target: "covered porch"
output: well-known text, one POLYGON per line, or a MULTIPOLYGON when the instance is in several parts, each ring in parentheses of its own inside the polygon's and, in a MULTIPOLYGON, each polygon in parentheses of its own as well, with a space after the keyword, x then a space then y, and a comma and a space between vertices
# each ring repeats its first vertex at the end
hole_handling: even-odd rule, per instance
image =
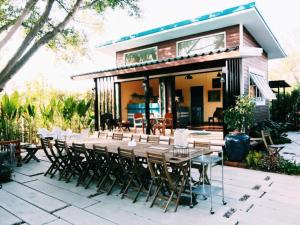
POLYGON ((130 125, 133 126, 133 117, 135 113, 142 113, 145 121, 145 133, 150 134, 152 130, 152 117, 164 117, 166 113, 171 113, 173 117, 173 125, 174 129, 178 127, 184 128, 201 129, 206 129, 210 127, 219 127, 219 131, 223 131, 222 111, 235 103, 235 96, 241 95, 242 69, 241 62, 244 57, 256 56, 258 54, 253 55, 253 51, 248 52, 240 49, 237 47, 188 56, 184 56, 118 67, 117 68, 73 76, 72 78, 77 80, 82 79, 93 79, 95 83, 95 129, 100 130, 101 117, 106 114, 110 114, 117 121, 129 121, 130 125))

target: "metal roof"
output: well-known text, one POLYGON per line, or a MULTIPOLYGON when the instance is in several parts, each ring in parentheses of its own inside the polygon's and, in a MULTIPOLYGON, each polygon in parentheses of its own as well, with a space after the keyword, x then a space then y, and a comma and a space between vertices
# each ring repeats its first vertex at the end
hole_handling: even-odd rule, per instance
POLYGON ((270 88, 277 88, 292 87, 284 80, 275 80, 273 81, 269 81, 269 84, 270 88))
POLYGON ((112 54, 118 51, 139 47, 151 44, 176 38, 218 29, 239 24, 243 24, 250 33, 267 53, 270 59, 277 58, 281 58, 287 56, 281 46, 256 7, 255 1, 247 4, 242 5, 215 12, 191 19, 185 20, 178 22, 155 28, 134 34, 128 35, 115 40, 108 41, 97 46, 103 53, 112 54))
POLYGON ((235 51, 239 49, 239 46, 235 46, 237 47, 228 48, 212 51, 207 52, 199 54, 190 55, 184 56, 180 56, 166 59, 140 63, 122 66, 113 68, 96 71, 87 73, 79 74, 71 76, 72 79, 89 79, 91 78, 90 75, 98 74, 102 73, 118 71, 134 68, 137 68, 152 65, 166 63, 170 62, 183 60, 191 58, 193 58, 210 55, 218 54, 228 52, 235 51))

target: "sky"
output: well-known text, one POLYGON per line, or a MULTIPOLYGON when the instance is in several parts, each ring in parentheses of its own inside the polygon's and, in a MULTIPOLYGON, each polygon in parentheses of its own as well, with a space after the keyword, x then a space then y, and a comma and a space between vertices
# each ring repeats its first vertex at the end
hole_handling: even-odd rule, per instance
MULTIPOLYGON (((243 0, 220 0, 216 1, 206 0, 140 0, 141 18, 131 17, 124 11, 118 10, 109 10, 102 16, 98 16, 87 13, 82 13, 78 15, 74 23, 77 27, 85 32, 88 41, 86 54, 74 63, 67 63, 50 50, 46 48, 40 49, 30 60, 11 80, 4 89, 8 92, 17 89, 23 89, 25 83, 35 80, 40 80, 49 86, 62 90, 82 92, 93 88, 93 81, 74 81, 70 79, 71 75, 95 71, 110 67, 114 67, 115 63, 114 56, 103 55, 95 46, 103 42, 148 29, 191 18, 197 17, 204 14, 251 2, 243 0), (81 22, 75 22, 80 20, 81 22)), ((300 40, 300 21, 299 10, 300 2, 293 0, 278 1, 270 0, 256 0, 257 6, 269 26, 287 53, 300 52, 299 43, 296 39, 300 40)), ((278 59, 270 61, 270 68, 276 68, 278 64, 278 59)), ((13 41, 6 48, 8 55, 15 46, 13 41)), ((1 53, 2 57, 7 53, 1 53)))

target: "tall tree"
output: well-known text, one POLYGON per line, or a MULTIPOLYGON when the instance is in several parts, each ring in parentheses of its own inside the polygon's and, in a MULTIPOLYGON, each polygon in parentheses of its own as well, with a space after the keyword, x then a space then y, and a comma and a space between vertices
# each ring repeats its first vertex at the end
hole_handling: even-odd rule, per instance
POLYGON ((8 32, 5 36, 0 42, 0 50, 8 41, 15 33, 21 25, 22 23, 26 18, 30 12, 31 10, 35 5, 38 1, 39 0, 29 0, 26 5, 21 14, 18 18, 15 23, 8 32))
POLYGON ((1 18, 1 11, 7 23, 0 24, 0 31, 7 29, 11 26, 17 30, 19 22, 26 31, 26 35, 21 44, 16 51, 8 61, 6 65, 0 70, 0 91, 9 79, 22 68, 22 67, 38 49, 46 44, 49 46, 61 46, 65 43, 78 39, 78 34, 74 27, 67 27, 70 22, 79 10, 93 10, 99 13, 103 13, 108 8, 114 9, 118 7, 123 9, 127 9, 131 14, 138 14, 139 10, 137 3, 138 0, 47 0, 46 3, 42 0, 28 0, 24 9, 15 9, 13 5, 6 0, 0 0, 0 18, 1 18), (9 11, 14 12, 15 17, 8 19, 10 14, 14 14, 9 11), (27 20, 28 11, 26 7, 31 9, 27 20), (4 5, 7 7, 2 7, 4 5))

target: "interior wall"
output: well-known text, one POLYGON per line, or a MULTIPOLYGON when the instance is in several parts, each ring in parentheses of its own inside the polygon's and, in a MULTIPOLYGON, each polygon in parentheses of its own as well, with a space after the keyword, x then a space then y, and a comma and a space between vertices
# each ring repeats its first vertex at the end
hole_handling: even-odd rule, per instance
MULTIPOLYGON (((210 116, 212 116, 217 106, 218 107, 222 107, 223 104, 222 101, 223 98, 221 88, 212 88, 212 79, 217 77, 217 72, 211 72, 207 73, 193 74, 193 79, 189 80, 185 80, 185 76, 177 76, 175 81, 176 89, 182 89, 184 100, 181 106, 190 107, 190 87, 195 86, 203 86, 204 112, 204 121, 206 122, 210 116), (208 90, 221 90, 221 98, 220 102, 208 102, 208 90)), ((140 95, 144 95, 144 90, 142 84, 142 80, 135 81, 125 82, 121 83, 121 111, 122 115, 121 116, 122 120, 127 120, 128 117, 127 112, 127 105, 131 103, 144 103, 144 99, 134 99, 130 96, 134 93, 136 93, 140 95)), ((150 79, 150 86, 153 91, 153 96, 159 96, 159 79, 150 79)))
POLYGON ((204 121, 207 122, 208 118, 212 116, 217 106, 218 107, 222 107, 223 103, 222 102, 223 98, 221 89, 219 88, 212 88, 212 80, 213 78, 217 78, 217 72, 210 72, 208 73, 193 74, 192 77, 194 78, 189 80, 185 79, 185 76, 177 76, 176 79, 175 83, 176 85, 176 89, 182 89, 182 93, 184 98, 184 102, 180 105, 187 107, 190 109, 190 87, 197 86, 203 86, 203 96, 204 102, 203 100, 204 108, 204 121), (211 90, 219 90, 221 91, 220 102, 209 102, 208 99, 208 91, 211 90))
MULTIPOLYGON (((127 120, 128 117, 127 112, 127 105, 131 103, 144 103, 144 99, 140 99, 132 98, 131 94, 135 93, 139 95, 144 95, 144 90, 142 82, 142 80, 138 80, 140 81, 133 81, 125 82, 121 83, 121 116, 122 120, 127 120)), ((153 96, 159 96, 159 80, 157 79, 150 79, 149 84, 152 89, 153 96)))

